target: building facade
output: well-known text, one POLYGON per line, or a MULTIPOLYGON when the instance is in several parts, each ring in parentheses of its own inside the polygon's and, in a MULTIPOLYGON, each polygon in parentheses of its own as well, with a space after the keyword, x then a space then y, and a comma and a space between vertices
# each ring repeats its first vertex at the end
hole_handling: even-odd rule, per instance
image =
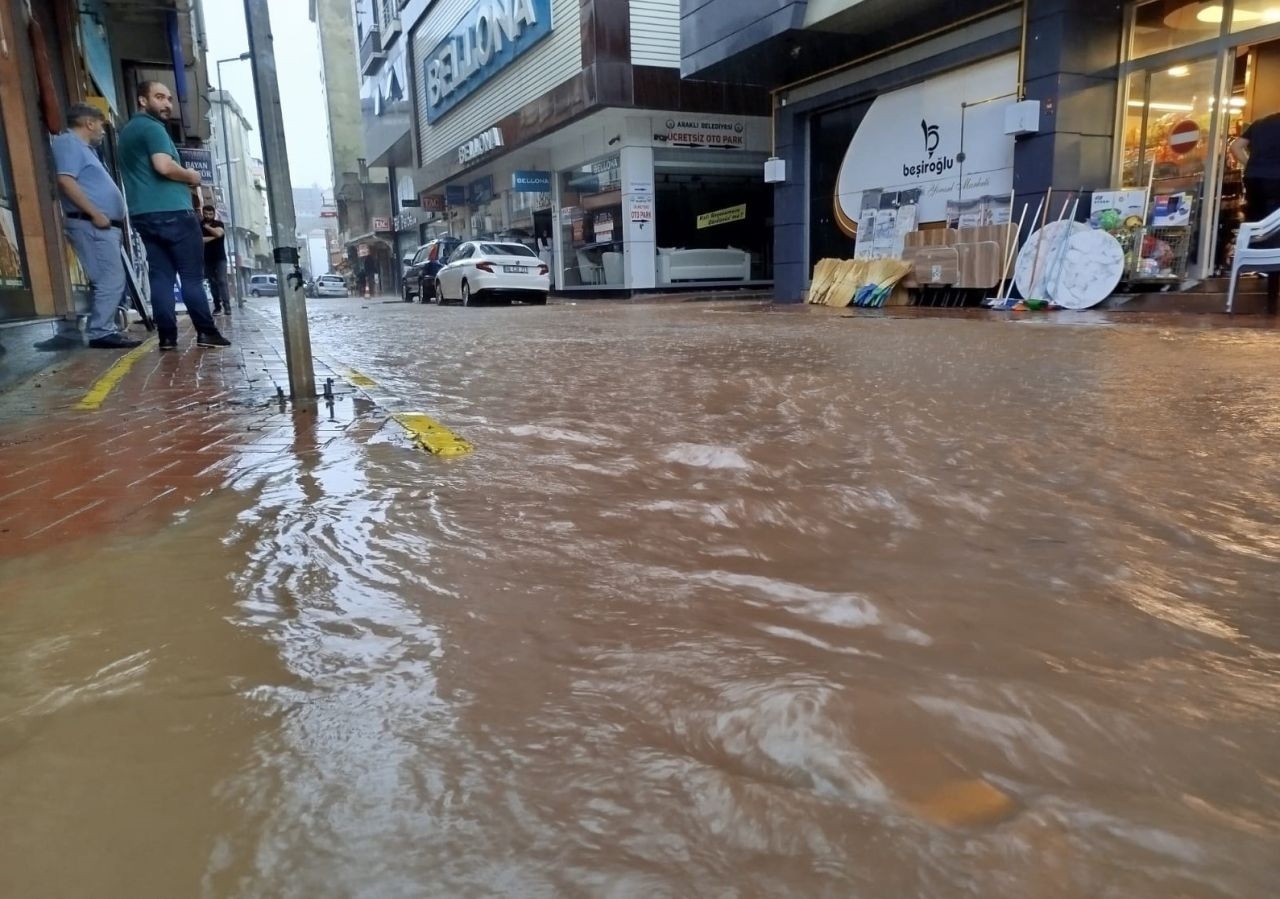
POLYGON ((909 195, 923 227, 948 222, 957 210, 994 203, 1034 209, 1048 189, 1084 193, 1077 217, 1088 218, 1096 196, 1105 206, 1131 202, 1152 228, 1163 219, 1178 226, 1135 249, 1126 276, 1136 287, 1194 286, 1228 266, 1235 229, 1245 216, 1240 166, 1227 150, 1249 121, 1280 109, 1280 11, 1260 0, 1118 2, 1114 0, 925 3, 921 0, 682 0, 682 71, 685 77, 742 79, 770 91, 776 163, 771 168, 777 214, 774 242, 779 300, 800 301, 817 259, 852 256, 857 235, 884 203, 909 195))
POLYGON ((271 233, 268 218, 264 211, 265 195, 265 179, 256 172, 260 165, 252 156, 249 133, 254 128, 230 92, 211 90, 210 95, 211 146, 216 176, 216 201, 219 217, 227 227, 227 248, 228 261, 236 275, 239 289, 243 294, 252 274, 262 270, 261 257, 270 253, 266 249, 271 233), (225 138, 222 131, 224 121, 226 126, 225 138))
POLYGON ((35 354, 31 344, 52 334, 52 321, 87 310, 87 284, 62 234, 62 216, 51 159, 50 138, 65 128, 64 111, 74 102, 90 102, 106 112, 112 136, 103 152, 108 168, 114 170, 114 132, 133 115, 135 86, 142 80, 162 80, 172 87, 177 103, 170 130, 180 148, 200 150, 208 140, 208 80, 205 65, 204 13, 201 1, 157 0, 143 5, 109 0, 0 0, 0 349, 0 384, 20 377, 48 360, 35 354))
POLYGON ((403 256, 428 237, 445 233, 464 238, 500 237, 525 242, 547 262, 558 292, 626 292, 699 286, 768 284, 772 278, 772 192, 759 178, 769 147, 767 92, 722 81, 680 78, 678 0, 411 0, 362 6, 378 39, 361 44, 365 130, 370 162, 388 167, 396 255, 403 256))
POLYGON ((370 165, 369 143, 377 137, 366 134, 358 56, 362 40, 371 47, 377 44, 378 36, 372 33, 373 9, 381 0, 354 3, 350 0, 310 0, 310 16, 317 29, 326 97, 326 125, 333 163, 334 201, 336 205, 339 240, 343 248, 341 257, 332 264, 333 270, 352 276, 360 290, 368 288, 370 293, 394 289, 398 270, 394 265, 389 235, 391 217, 386 168, 370 165))

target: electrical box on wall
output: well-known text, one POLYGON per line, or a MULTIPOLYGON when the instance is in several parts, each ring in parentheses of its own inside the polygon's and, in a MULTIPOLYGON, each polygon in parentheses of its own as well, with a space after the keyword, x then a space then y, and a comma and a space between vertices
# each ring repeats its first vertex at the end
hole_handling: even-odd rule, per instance
POLYGON ((1038 133, 1040 129, 1041 105, 1038 100, 1028 100, 1011 104, 1005 111, 1005 134, 1015 136, 1038 133))
POLYGON ((764 177, 765 183, 773 184, 786 182, 786 163, 784 159, 772 157, 765 162, 764 171, 764 177))

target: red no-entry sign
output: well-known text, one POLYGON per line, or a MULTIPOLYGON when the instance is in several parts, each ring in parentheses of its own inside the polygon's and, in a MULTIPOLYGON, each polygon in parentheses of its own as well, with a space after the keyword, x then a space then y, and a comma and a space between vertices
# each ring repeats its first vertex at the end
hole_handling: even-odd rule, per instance
POLYGON ((1195 148, 1200 141, 1200 128, 1196 122, 1189 120, 1184 120, 1175 125, 1170 132, 1168 140, 1169 148, 1175 153, 1184 154, 1195 148))

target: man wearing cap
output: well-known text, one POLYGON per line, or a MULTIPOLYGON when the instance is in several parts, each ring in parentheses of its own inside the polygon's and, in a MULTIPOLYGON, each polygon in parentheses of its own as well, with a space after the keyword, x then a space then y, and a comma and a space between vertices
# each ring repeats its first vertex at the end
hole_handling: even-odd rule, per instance
MULTIPOLYGON (((116 315, 126 290, 125 270, 121 253, 125 210, 124 198, 95 150, 105 138, 105 116, 93 106, 78 104, 69 109, 67 117, 69 130, 53 139, 52 148, 65 221, 65 233, 92 287, 92 303, 88 325, 89 347, 105 349, 135 348, 141 342, 118 332, 116 324, 116 315)), ((36 345, 41 350, 67 349, 81 346, 82 342, 75 318, 63 318, 57 336, 36 345)))

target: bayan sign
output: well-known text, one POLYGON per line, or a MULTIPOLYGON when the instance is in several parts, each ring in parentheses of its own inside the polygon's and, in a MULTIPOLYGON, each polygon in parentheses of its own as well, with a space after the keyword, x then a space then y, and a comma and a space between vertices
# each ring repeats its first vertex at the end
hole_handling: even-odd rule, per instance
POLYGON ((426 91, 426 117, 428 124, 434 122, 551 32, 551 0, 479 0, 445 39, 438 44, 423 60, 423 74, 426 91))
POLYGON ((1016 98, 1018 64, 1016 56, 1004 56, 876 97, 859 124, 844 158, 836 186, 836 219, 841 230, 851 237, 861 216, 864 192, 919 191, 916 217, 919 222, 937 222, 947 218, 947 203, 993 195, 1008 196, 1013 180, 1014 138, 1004 132, 1004 111, 1016 98))

